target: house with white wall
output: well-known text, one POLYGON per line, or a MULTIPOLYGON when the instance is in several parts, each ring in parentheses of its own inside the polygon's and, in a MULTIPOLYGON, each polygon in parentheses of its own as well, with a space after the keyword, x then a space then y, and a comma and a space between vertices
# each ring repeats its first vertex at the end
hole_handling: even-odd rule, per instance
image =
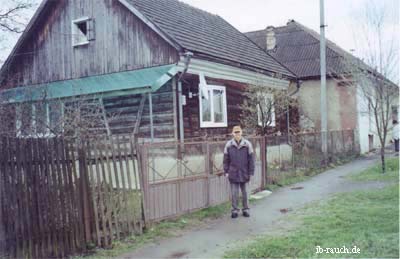
MULTIPOLYGON (((320 130, 320 76, 320 34, 293 20, 289 20, 286 26, 278 27, 270 26, 263 30, 245 33, 247 37, 295 74, 302 83, 297 95, 299 101, 300 127, 304 130, 320 130)), ((355 85, 349 70, 349 60, 368 73, 374 75, 373 78, 378 78, 385 81, 389 85, 398 89, 398 86, 394 84, 361 61, 328 39, 326 44, 327 80, 328 131, 352 129, 356 131, 361 153, 365 153, 380 146, 374 117, 362 90, 366 86, 361 84, 368 84, 368 80, 362 80, 355 85)), ((389 108, 393 119, 397 118, 398 104, 398 92, 389 108)), ((391 137, 389 132, 388 142, 391 137)))

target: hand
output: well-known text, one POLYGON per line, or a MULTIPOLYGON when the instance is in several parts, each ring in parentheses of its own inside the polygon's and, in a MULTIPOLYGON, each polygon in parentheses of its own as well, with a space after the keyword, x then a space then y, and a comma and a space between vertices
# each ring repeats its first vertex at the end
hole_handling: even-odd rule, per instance
POLYGON ((229 174, 225 173, 224 175, 227 179, 229 176, 229 174))

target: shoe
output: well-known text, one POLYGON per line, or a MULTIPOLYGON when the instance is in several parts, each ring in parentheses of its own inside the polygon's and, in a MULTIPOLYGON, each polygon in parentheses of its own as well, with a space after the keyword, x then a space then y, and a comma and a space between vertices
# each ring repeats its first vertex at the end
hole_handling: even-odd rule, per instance
POLYGON ((250 215, 248 211, 243 211, 243 216, 246 217, 250 217, 250 215))
POLYGON ((234 212, 232 212, 231 217, 232 218, 237 218, 238 217, 238 213, 234 212))

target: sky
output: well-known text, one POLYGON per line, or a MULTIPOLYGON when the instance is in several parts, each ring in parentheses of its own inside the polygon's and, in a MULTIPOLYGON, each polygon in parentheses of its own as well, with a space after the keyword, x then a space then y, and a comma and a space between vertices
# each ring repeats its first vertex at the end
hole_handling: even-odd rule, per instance
MULTIPOLYGON (((318 32, 320 31, 320 0, 180 0, 191 5, 222 17, 239 30, 245 32, 264 29, 268 26, 280 26, 285 25, 288 20, 293 19, 318 32)), ((360 36, 362 32, 362 19, 360 18, 363 13, 363 9, 370 0, 325 0, 325 12, 326 36, 344 49, 351 52, 357 56, 363 58, 366 47, 360 36)), ((400 49, 399 42, 400 27, 399 20, 399 0, 372 0, 375 4, 375 8, 379 9, 384 6, 390 12, 385 16, 388 23, 388 36, 396 35, 396 44, 400 49)), ((17 38, 16 36, 11 37, 7 35, 7 40, 0 44, 0 61, 5 59, 15 43, 17 38)), ((33 10, 26 14, 27 18, 33 14, 33 10)), ((33 0, 39 3, 40 0, 33 0)), ((1 0, 6 2, 11 0, 1 0)))

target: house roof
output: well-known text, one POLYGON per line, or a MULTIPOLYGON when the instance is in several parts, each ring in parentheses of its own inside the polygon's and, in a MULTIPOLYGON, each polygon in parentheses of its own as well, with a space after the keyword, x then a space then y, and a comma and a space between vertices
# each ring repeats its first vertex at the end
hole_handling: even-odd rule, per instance
POLYGON ((196 54, 203 55, 261 69, 293 77, 292 73, 270 55, 266 53, 243 34, 219 16, 207 12, 184 3, 177 0, 126 0, 120 2, 126 2, 136 9, 147 18, 164 33, 171 38, 184 49, 194 52, 196 54))
MULTIPOLYGON (((284 26, 274 28, 276 39, 276 49, 267 52, 283 64, 300 78, 316 77, 320 76, 320 34, 293 20, 291 20, 284 26)), ((348 60, 345 64, 345 59, 350 58, 352 63, 354 62, 360 66, 372 70, 361 61, 335 44, 331 40, 326 40, 326 55, 327 73, 340 74, 346 73, 346 67, 348 67, 348 60)), ((263 30, 244 33, 253 41, 266 51, 266 37, 267 29, 263 30)))
MULTIPOLYGON (((172 45, 176 47, 191 51, 201 57, 226 61, 230 64, 244 68, 248 67, 281 74, 293 78, 294 74, 245 36, 222 18, 191 6, 177 0, 118 0, 123 4, 128 6, 130 10, 137 10, 134 14, 139 15, 141 19, 148 22, 147 24, 158 33, 172 45)), ((14 60, 15 55, 32 32, 32 28, 38 25, 37 20, 44 14, 44 10, 51 8, 53 0, 43 0, 43 1, 15 46, 9 57, 8 57, 0 71, 0 75, 4 73, 5 67, 14 60)))

